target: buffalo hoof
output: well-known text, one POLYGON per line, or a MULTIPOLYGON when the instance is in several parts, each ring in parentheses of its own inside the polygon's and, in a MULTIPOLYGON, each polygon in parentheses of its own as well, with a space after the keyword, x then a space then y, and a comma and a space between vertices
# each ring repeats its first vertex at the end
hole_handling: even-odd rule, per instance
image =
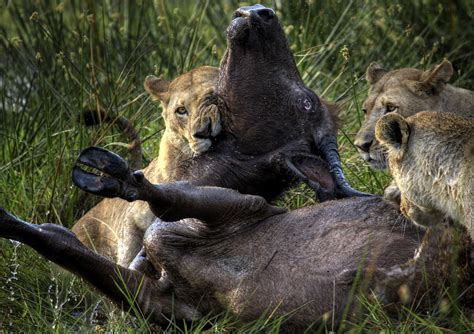
POLYGON ((81 152, 72 171, 72 179, 75 185, 81 189, 90 193, 105 197, 119 197, 129 201, 134 201, 138 199, 138 189, 144 179, 143 173, 139 171, 132 172, 129 167, 127 162, 117 154, 98 147, 89 147, 81 152), (84 170, 79 165, 84 165, 100 171, 101 176, 84 170))
POLYGON ((0 237, 9 239, 13 238, 10 232, 11 228, 10 226, 12 221, 15 222, 16 218, 0 207, 0 237))
POLYGON ((113 177, 120 179, 125 179, 128 175, 130 171, 128 164, 123 158, 116 154, 110 151, 97 147, 89 147, 82 151, 77 159, 77 163, 79 163, 99 170, 113 177))

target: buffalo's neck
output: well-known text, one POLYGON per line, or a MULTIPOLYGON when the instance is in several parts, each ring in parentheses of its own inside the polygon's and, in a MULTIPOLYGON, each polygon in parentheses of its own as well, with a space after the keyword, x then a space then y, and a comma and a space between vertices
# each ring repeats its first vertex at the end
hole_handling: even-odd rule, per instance
POLYGON ((182 174, 180 179, 184 179, 197 186, 212 186, 223 187, 237 190, 242 193, 262 196, 268 201, 273 200, 284 189, 289 186, 292 180, 292 176, 276 168, 272 160, 273 155, 271 154, 256 156, 252 156, 230 152, 228 143, 226 139, 218 143, 214 149, 193 159, 186 169, 181 170, 182 174))
POLYGON ((255 57, 250 53, 242 53, 238 55, 233 55, 231 50, 228 50, 221 65, 221 74, 218 86, 218 93, 221 101, 225 101, 224 118, 225 129, 235 141, 235 147, 240 153, 249 154, 259 154, 268 152, 282 146, 292 138, 295 123, 297 115, 295 109, 290 107, 291 95, 295 85, 302 84, 299 74, 293 64, 288 64, 287 68, 279 66, 274 60, 266 58, 262 55, 255 57))

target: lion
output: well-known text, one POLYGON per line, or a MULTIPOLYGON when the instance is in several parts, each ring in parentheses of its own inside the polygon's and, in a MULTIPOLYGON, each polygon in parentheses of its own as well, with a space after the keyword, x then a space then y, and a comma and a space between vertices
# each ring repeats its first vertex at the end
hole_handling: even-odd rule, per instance
MULTIPOLYGON (((154 101, 160 101, 162 105, 162 113, 165 125, 165 129, 160 143, 159 156, 153 160, 143 171, 145 176, 153 183, 158 183, 174 181, 178 178, 179 165, 194 157, 210 149, 213 139, 221 132, 221 120, 216 103, 215 89, 219 72, 217 67, 203 66, 181 75, 171 82, 151 75, 146 77, 144 84, 145 89, 154 101)), ((128 266, 140 249, 144 231, 155 219, 146 202, 138 202, 128 203, 119 199, 104 199, 76 222, 72 229, 82 243, 99 253, 114 260, 120 265, 128 266)))
MULTIPOLYGON (((375 170, 385 170, 387 166, 386 155, 375 137, 375 126, 377 121, 387 113, 395 113, 407 117, 414 115, 419 112, 428 110, 442 112, 451 112, 463 117, 474 117, 474 92, 447 84, 453 73, 453 66, 447 59, 425 72, 414 68, 405 68, 389 71, 384 70, 378 63, 372 63, 367 67, 366 78, 369 85, 368 97, 363 104, 365 119, 356 136, 354 143, 360 155, 375 170)), ((393 183, 385 189, 385 197, 394 202, 398 203, 400 193, 393 183)))
POLYGON ((363 105, 363 110, 365 114, 365 120, 357 134, 354 143, 362 157, 366 161, 375 169, 387 169, 386 158, 379 144, 375 139, 375 124, 383 116, 388 113, 394 113, 408 117, 425 110, 444 112, 451 112, 463 117, 474 117, 474 92, 447 84, 453 73, 452 65, 448 60, 444 61, 427 71, 423 71, 413 68, 403 68, 387 72, 375 63, 371 63, 367 69, 366 78, 369 84, 369 94, 363 105))
POLYGON ((420 112, 407 118, 396 113, 392 113, 384 116, 376 123, 375 134, 376 138, 387 150, 389 169, 401 193, 401 210, 403 214, 419 225, 429 226, 437 223, 446 215, 453 220, 463 223, 469 231, 471 238, 474 238, 474 119, 461 117, 452 113, 430 112, 420 112))

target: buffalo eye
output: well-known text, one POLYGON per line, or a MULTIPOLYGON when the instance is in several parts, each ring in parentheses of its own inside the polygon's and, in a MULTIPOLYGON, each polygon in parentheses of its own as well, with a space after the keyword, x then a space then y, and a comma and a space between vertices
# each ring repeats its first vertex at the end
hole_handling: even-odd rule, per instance
POLYGON ((304 86, 300 86, 295 88, 290 94, 292 95, 288 101, 292 108, 301 112, 306 113, 314 113, 318 111, 320 107, 320 102, 318 97, 308 88, 304 86))
POLYGON ((310 100, 306 98, 303 101, 303 106, 305 110, 309 112, 312 108, 312 104, 310 100))
POLYGON ((385 107, 385 113, 393 112, 394 111, 398 109, 398 107, 391 104, 387 104, 385 107))
POLYGON ((182 117, 187 115, 188 113, 185 107, 179 107, 175 110, 175 114, 178 116, 182 117))
POLYGON ((304 98, 298 98, 298 108, 303 111, 305 112, 309 112, 311 113, 315 111, 313 103, 310 98, 306 97, 302 97, 304 98))

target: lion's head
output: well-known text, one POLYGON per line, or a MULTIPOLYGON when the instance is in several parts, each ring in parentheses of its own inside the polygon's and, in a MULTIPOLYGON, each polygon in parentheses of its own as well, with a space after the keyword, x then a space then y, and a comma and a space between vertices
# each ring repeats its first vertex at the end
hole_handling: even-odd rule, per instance
POLYGON ((451 98, 447 92, 442 93, 453 73, 453 68, 449 61, 445 60, 425 72, 414 68, 406 68, 390 71, 386 71, 375 63, 370 64, 367 70, 366 77, 370 87, 368 97, 362 106, 365 114, 365 120, 357 134, 354 142, 363 159, 368 162, 376 169, 386 169, 387 165, 385 153, 375 138, 375 124, 384 114, 393 113, 408 117, 424 110, 444 111, 460 113, 456 110, 444 110, 446 104, 445 100, 451 98))
POLYGON ((146 77, 144 84, 146 91, 150 94, 154 101, 162 101, 163 113, 168 138, 175 147, 187 155, 192 156, 198 155, 206 151, 211 147, 213 138, 218 135, 221 130, 221 119, 218 111, 215 90, 219 71, 217 67, 203 66, 181 75, 171 82, 165 80, 152 75, 146 77))
POLYGON ((395 113, 388 114, 380 118, 375 127, 375 134, 378 141, 386 148, 390 171, 401 193, 401 211, 414 221, 423 225, 431 225, 440 221, 446 214, 457 221, 464 222, 474 237, 474 217, 471 212, 474 198, 474 139, 472 135, 474 130, 474 119, 461 117, 451 113, 429 112, 420 112, 407 118, 395 113))

